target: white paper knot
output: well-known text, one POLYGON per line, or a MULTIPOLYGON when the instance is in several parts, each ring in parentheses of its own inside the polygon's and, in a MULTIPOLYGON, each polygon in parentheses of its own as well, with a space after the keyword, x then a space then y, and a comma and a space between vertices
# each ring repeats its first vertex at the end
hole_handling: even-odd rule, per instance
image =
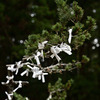
POLYGON ((62 50, 63 51, 69 55, 71 55, 72 54, 71 49, 71 47, 65 43, 61 43, 60 47, 62 50))
POLYGON ((35 75, 38 73, 39 69, 39 68, 34 66, 32 69, 33 75, 32 77, 34 78, 38 77, 35 75))
POLYGON ((38 48, 40 49, 44 49, 45 44, 49 41, 45 41, 41 43, 38 43, 38 48))
POLYGON ((45 41, 41 43, 38 43, 38 48, 41 49, 41 53, 40 55, 42 58, 44 62, 44 60, 43 49, 44 49, 45 45, 45 44, 49 41, 45 41))
POLYGON ((45 78, 44 75, 48 75, 48 73, 43 73, 43 71, 42 70, 38 71, 38 73, 36 73, 36 78, 37 76, 40 81, 42 77, 42 82, 44 83, 45 82, 45 78))
POLYGON ((13 93, 9 94, 10 93, 5 92, 6 96, 7 94, 8 100, 12 100, 12 97, 10 96, 13 96, 13 93))
POLYGON ((51 55, 51 59, 52 58, 55 56, 58 61, 58 63, 61 59, 57 54, 61 52, 62 51, 59 47, 55 46, 53 46, 51 48, 51 52, 54 54, 51 55))
POLYGON ((14 75, 10 76, 6 76, 6 77, 8 80, 12 80, 14 77, 14 75))
POLYGON ((16 65, 15 64, 10 64, 12 65, 5 65, 8 66, 7 70, 11 70, 9 71, 13 72, 17 69, 13 67, 16 65))
POLYGON ((28 100, 29 100, 27 96, 25 99, 28 100))
POLYGON ((72 29, 70 29, 68 30, 69 34, 68 42, 71 43, 72 35, 72 29))
POLYGON ((42 51, 41 49, 40 57, 42 57, 42 61, 44 61, 43 49, 42 51))
POLYGON ((23 67, 23 63, 22 65, 20 60, 19 62, 16 62, 16 73, 15 73, 17 76, 19 69, 19 68, 23 67))
POLYGON ((36 61, 37 65, 40 65, 40 62, 39 57, 42 57, 44 61, 44 58, 43 51, 42 49, 40 53, 38 50, 36 56, 34 53, 34 58, 36 61))
POLYGON ((12 80, 14 77, 14 75, 10 76, 6 76, 7 80, 8 78, 7 82, 1 82, 1 84, 9 84, 10 80, 12 80))
POLYGON ((39 70, 39 68, 34 66, 32 70, 33 74, 33 76, 31 77, 36 78, 37 76, 37 74, 39 70))
POLYGON ((52 98, 52 94, 51 91, 49 97, 45 100, 51 100, 52 98))
POLYGON ((13 92, 15 92, 20 88, 22 88, 22 81, 18 81, 18 87, 13 90, 13 92))
POLYGON ((43 73, 43 71, 41 69, 40 71, 38 67, 34 67, 33 70, 33 76, 31 77, 36 78, 38 78, 38 80, 41 80, 42 77, 42 82, 44 83, 45 82, 45 78, 44 75, 48 75, 48 73, 43 73))
POLYGON ((37 64, 37 65, 41 65, 40 64, 39 56, 42 54, 38 51, 36 55, 34 55, 34 59, 36 60, 37 64))

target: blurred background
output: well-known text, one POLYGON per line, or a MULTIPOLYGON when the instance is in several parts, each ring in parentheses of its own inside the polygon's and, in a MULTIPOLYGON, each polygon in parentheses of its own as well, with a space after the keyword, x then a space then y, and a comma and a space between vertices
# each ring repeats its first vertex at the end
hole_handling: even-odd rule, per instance
MULTIPOLYGON (((5 64, 11 64, 21 60, 24 54, 24 48, 25 50, 24 42, 30 34, 35 34, 39 33, 41 34, 42 29, 47 29, 48 31, 51 29, 51 25, 58 21, 57 8, 55 3, 54 0, 0 0, 0 82, 4 81, 5 83, 7 73, 5 64)), ((49 96, 47 87, 49 82, 53 83, 58 80, 58 76, 63 78, 63 83, 65 83, 68 79, 72 78, 74 79, 74 83, 70 90, 68 92, 68 96, 67 100, 100 100, 100 31, 99 33, 100 25, 100 0, 76 0, 79 4, 84 10, 84 14, 83 21, 86 17, 87 16, 91 16, 96 19, 97 25, 95 28, 95 31, 91 31, 92 37, 88 42, 87 40, 83 46, 79 48, 79 53, 76 55, 80 56, 83 54, 87 55, 90 59, 90 63, 83 65, 81 69, 80 70, 76 70, 71 73, 70 72, 64 73, 61 75, 57 74, 46 77, 46 83, 44 84, 36 79, 32 79, 31 77, 26 78, 26 77, 21 78, 21 80, 29 80, 30 84, 26 86, 23 87, 23 89, 19 89, 18 91, 21 95, 26 96, 30 98, 30 100, 44 100, 49 96)), ((5 100, 6 96, 5 93, 6 87, 0 84, 0 100, 5 100)), ((73 0, 68 0, 68 3, 71 7, 72 5, 73 0)), ((20 79, 17 75, 14 80, 18 80, 20 79)))

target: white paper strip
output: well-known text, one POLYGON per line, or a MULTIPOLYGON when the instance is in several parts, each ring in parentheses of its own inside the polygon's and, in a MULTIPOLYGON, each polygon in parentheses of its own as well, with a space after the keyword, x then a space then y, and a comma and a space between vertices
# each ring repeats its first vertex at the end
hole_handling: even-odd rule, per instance
POLYGON ((60 47, 62 50, 63 51, 69 55, 71 55, 72 54, 71 49, 71 47, 65 43, 61 43, 60 47))
POLYGON ((40 49, 44 49, 45 44, 49 41, 45 41, 41 43, 38 43, 38 48, 40 49))
POLYGON ((59 47, 55 46, 53 46, 51 48, 51 52, 54 54, 51 55, 51 59, 52 58, 55 56, 58 61, 58 63, 61 59, 57 54, 61 52, 62 51, 59 47))
POLYGON ((39 64, 40 66, 40 62, 39 57, 41 54, 38 50, 37 55, 33 55, 35 56, 34 58, 36 61, 38 66, 39 64))
POLYGON ((14 78, 14 75, 10 76, 6 76, 7 80, 8 79, 6 83, 7 85, 10 81, 11 80, 14 78))
POLYGON ((38 80, 41 80, 41 75, 39 75, 38 78, 38 80))
POLYGON ((71 43, 72 35, 72 29, 70 29, 68 30, 69 34, 68 42, 71 43))
POLYGON ((41 80, 42 77, 42 82, 44 83, 45 82, 45 78, 44 75, 48 75, 48 73, 43 73, 41 69, 40 71, 39 69, 35 67, 33 71, 33 73, 32 77, 34 78, 38 78, 38 80, 41 80), (35 70, 35 68, 36 68, 36 69, 35 70))
POLYGON ((16 73, 15 73, 17 76, 19 69, 19 68, 23 67, 23 63, 22 65, 20 60, 19 62, 16 62, 16 67, 17 65, 16 69, 16 73))
POLYGON ((7 70, 9 70, 13 72, 17 69, 13 67, 16 65, 14 64, 10 64, 12 65, 5 65, 8 66, 7 70))
POLYGON ((42 75, 42 81, 44 84, 45 80, 44 75, 42 75))
POLYGON ((7 82, 2 82, 0 83, 4 85, 5 84, 9 84, 10 80, 11 80, 15 77, 13 75, 11 76, 6 76, 7 80, 8 78, 7 82))
POLYGON ((33 55, 31 56, 26 55, 25 57, 24 55, 23 61, 25 58, 28 62, 28 60, 33 60, 31 59, 35 57, 33 55))
POLYGON ((13 92, 15 92, 20 88, 22 88, 22 81, 19 81, 18 87, 13 90, 13 92))
POLYGON ((34 68, 29 65, 27 65, 28 68, 32 69, 34 68))
POLYGON ((40 57, 42 57, 42 61, 44 61, 43 49, 42 51, 41 49, 40 57))
POLYGON ((42 73, 42 82, 44 83, 45 82, 45 78, 44 75, 48 75, 48 73, 42 73))
POLYGON ((29 100, 27 97, 24 99, 29 100))
POLYGON ((7 94, 8 100, 12 100, 11 96, 13 96, 13 93, 9 94, 6 92, 5 91, 6 96, 7 94))
POLYGON ((51 100, 52 98, 52 94, 50 93, 49 97, 45 100, 51 100))
POLYGON ((39 68, 35 66, 32 68, 33 76, 31 77, 36 78, 37 77, 36 74, 38 73, 39 69, 39 68))
POLYGON ((22 76, 26 74, 26 76, 28 76, 29 70, 30 69, 26 69, 25 71, 21 73, 21 77, 22 76))

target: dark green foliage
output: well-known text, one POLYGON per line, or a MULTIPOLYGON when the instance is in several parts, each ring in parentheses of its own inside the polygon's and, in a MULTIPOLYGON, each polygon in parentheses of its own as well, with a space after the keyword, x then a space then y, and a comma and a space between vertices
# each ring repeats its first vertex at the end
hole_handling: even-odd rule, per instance
POLYGON ((90 40, 89 39, 91 38, 91 34, 89 33, 87 33, 89 32, 85 30, 86 32, 85 33, 86 39, 90 40))
POLYGON ((67 1, 61 0, 56 0, 56 2, 58 9, 57 7, 59 18, 59 22, 56 22, 56 24, 52 25, 51 29, 54 30, 49 32, 47 30, 43 30, 42 33, 42 35, 36 34, 38 35, 33 35, 35 34, 28 36, 33 38, 31 39, 28 38, 28 41, 25 42, 26 50, 25 49, 26 54, 32 54, 34 50, 35 48, 36 50, 36 45, 38 45, 38 43, 43 41, 46 40, 50 42, 48 43, 55 45, 53 44, 57 44, 63 42, 69 43, 68 42, 68 29, 71 28, 73 29, 73 33, 72 44, 74 50, 77 49, 78 49, 78 47, 82 46, 86 39, 89 39, 91 36, 89 32, 87 32, 95 26, 95 20, 93 18, 89 17, 88 16, 88 20, 86 22, 88 25, 85 30, 85 24, 83 24, 80 22, 83 16, 83 12, 84 12, 82 8, 81 7, 76 4, 78 4, 77 2, 73 2, 73 4, 72 8, 67 5, 67 1), (72 25, 71 27, 68 23, 69 21, 72 25), (75 11, 72 13, 70 12, 75 11), (91 27, 90 25, 91 22, 91 27), (74 16, 73 14, 74 12, 74 16))
POLYGON ((86 36, 84 35, 79 35, 77 36, 73 39, 74 49, 78 49, 79 46, 82 46, 86 38, 86 36))
POLYGON ((59 16, 59 18, 60 22, 64 25, 67 23, 70 18, 71 13, 70 12, 69 6, 67 5, 66 4, 67 1, 61 0, 55 0, 56 3, 58 8, 57 8, 59 16))
POLYGON ((61 23, 59 23, 57 22, 56 24, 52 26, 52 31, 53 29, 56 33, 57 34, 58 34, 58 30, 59 31, 63 28, 61 23))
POLYGON ((52 99, 49 100, 65 100, 65 99, 67 96, 67 89, 68 91, 73 83, 73 80, 72 79, 68 80, 68 81, 65 85, 61 82, 62 80, 63 79, 59 78, 58 79, 54 85, 51 85, 51 83, 48 84, 48 87, 49 91, 52 95, 52 99))
POLYGON ((75 22, 80 21, 82 19, 84 12, 84 11, 79 5, 78 7, 78 2, 74 1, 73 3, 73 7, 72 8, 74 13, 74 17, 73 17, 75 22))
POLYGON ((30 55, 30 53, 31 55, 33 51, 34 52, 37 48, 37 44, 40 40, 40 34, 32 34, 34 35, 29 36, 31 35, 28 36, 28 41, 26 40, 24 44, 27 45, 27 50, 26 48, 25 53, 30 55))
POLYGON ((42 30, 42 34, 44 37, 47 36, 45 37, 49 36, 49 32, 46 30, 42 30))
MULTIPOLYGON (((15 91, 14 96, 16 99, 17 100, 26 100, 26 97, 21 96, 23 95, 17 94, 15 91)), ((29 100, 28 97, 27 100, 29 100)))
POLYGON ((81 64, 82 63, 78 62, 74 65, 77 66, 79 68, 81 68, 81 64))
POLYGON ((89 62, 90 59, 85 55, 83 55, 82 58, 82 62, 85 63, 89 62))
POLYGON ((86 23, 93 31, 94 29, 96 24, 96 20, 91 17, 92 16, 87 16, 87 20, 86 23))
POLYGON ((72 63, 68 63, 68 65, 64 68, 67 70, 71 69, 72 67, 72 63))
POLYGON ((73 25, 73 30, 77 35, 77 33, 80 34, 81 34, 82 30, 82 29, 84 26, 85 25, 79 22, 78 22, 74 24, 76 25, 74 27, 73 25), (78 32, 79 32, 80 33, 78 33, 78 32))

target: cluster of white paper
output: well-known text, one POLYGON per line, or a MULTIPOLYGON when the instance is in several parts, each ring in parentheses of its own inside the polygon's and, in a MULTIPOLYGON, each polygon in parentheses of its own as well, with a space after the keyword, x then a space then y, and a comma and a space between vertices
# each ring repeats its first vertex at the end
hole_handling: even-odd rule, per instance
POLYGON ((9 84, 10 80, 14 79, 14 75, 10 76, 6 76, 7 80, 7 82, 1 82, 1 84, 9 84))
MULTIPOLYGON (((9 94, 8 92, 5 92, 6 96, 7 94, 8 100, 12 100, 13 93, 15 92, 20 88, 22 88, 22 85, 23 81, 17 81, 18 87, 17 85, 17 89, 16 87, 12 92, 12 93, 9 94)), ((12 76, 10 77, 7 76, 7 79, 11 80, 13 77, 12 76)), ((7 81, 6 83, 8 84, 7 81)), ((15 82, 16 82, 16 81, 15 80, 15 82)), ((5 84, 5 83, 4 82, 4 84, 5 84)))
POLYGON ((18 74, 19 68, 23 67, 23 63, 21 61, 17 62, 16 63, 16 64, 5 65, 9 68, 6 69, 12 72, 15 72, 16 76, 18 74), (16 66, 16 67, 15 68, 15 66, 16 66))
POLYGON ((51 59, 52 58, 55 56, 58 61, 58 63, 61 59, 57 54, 61 52, 62 50, 57 46, 52 46, 51 48, 51 52, 54 54, 51 55, 51 59))
POLYGON ((51 58, 53 58, 55 56, 58 62, 62 59, 58 56, 59 53, 63 51, 69 55, 71 55, 72 54, 71 49, 71 47, 65 43, 61 43, 59 47, 57 46, 53 46, 51 47, 51 51, 53 54, 52 53, 51 58))
POLYGON ((16 73, 15 73, 17 76, 19 69, 19 68, 23 67, 23 63, 20 61, 18 62, 16 62, 16 67, 17 65, 16 69, 16 73))
POLYGON ((45 46, 48 42, 49 41, 45 41, 41 43, 38 43, 38 49, 41 50, 40 56, 42 57, 42 61, 44 61, 44 59, 43 50, 45 46))
MULTIPOLYGON (((41 80, 42 79, 43 84, 45 82, 45 78, 44 75, 48 75, 48 73, 43 73, 43 71, 39 69, 39 68, 35 66, 33 67, 29 65, 26 66, 31 69, 29 70, 33 73, 32 78, 38 78, 38 80, 41 80)), ((30 69, 26 70, 20 74, 22 75, 30 71, 28 70, 30 69)))
MULTIPOLYGON (((28 68, 19 75, 23 76, 25 75, 28 76, 30 71, 31 72, 33 73, 32 78, 38 78, 38 80, 42 80, 43 84, 45 81, 45 75, 48 75, 48 73, 42 72, 44 71, 40 68, 39 68, 41 64, 40 61, 40 56, 43 60, 44 62, 44 56, 43 52, 44 54, 43 48, 44 50, 45 46, 48 42, 49 41, 45 41, 41 43, 38 43, 38 51, 37 49, 36 54, 34 54, 31 56, 24 56, 23 60, 28 60, 26 61, 30 60, 31 62, 22 63, 22 61, 16 62, 15 64, 7 65, 7 70, 13 72, 15 72, 16 76, 18 73, 19 69, 23 67, 25 64, 28 68), (36 60, 36 64, 35 65, 32 61, 32 59, 35 59, 36 60)), ((71 49, 71 48, 68 44, 64 43, 62 43, 60 44, 55 46, 51 46, 50 48, 50 52, 53 54, 49 57, 54 58, 55 56, 58 62, 61 60, 61 59, 58 54, 61 52, 64 52, 68 54, 69 55, 71 55, 72 54, 71 49)), ((11 95, 12 97, 14 92, 15 92, 20 88, 22 88, 22 83, 24 82, 20 81, 17 81, 18 87, 17 85, 17 89, 16 87, 11 94, 10 94, 6 92, 5 92, 8 98, 8 100, 11 100, 11 95)), ((7 80, 7 82, 2 82, 2 84, 9 84, 10 80, 13 80, 14 79, 14 75, 10 76, 6 76, 7 80)), ((72 35, 72 29, 70 29, 68 30, 69 34, 68 42, 69 44, 71 43, 72 35)), ((48 100, 52 99, 52 95, 50 92, 50 94, 47 100, 48 100)))
MULTIPOLYGON (((13 64, 7 65, 7 70, 13 72, 15 72, 15 74, 19 74, 18 73, 19 68, 24 67, 22 66, 28 63, 21 63, 21 61, 17 62, 15 63, 17 64, 13 64), (15 67, 16 65, 16 69, 15 67)), ((20 88, 22 88, 22 85, 23 81, 13 81, 17 84, 18 84, 17 88, 16 88, 12 91, 13 92, 9 94, 8 92, 5 92, 6 96, 7 94, 8 100, 12 100, 13 93, 15 92, 20 88)), ((9 85, 11 80, 15 79, 14 78, 14 75, 10 76, 6 76, 7 80, 6 82, 0 82, 4 85, 9 85)), ((27 81, 26 80, 26 82, 27 82, 27 81)), ((6 98, 6 100, 7 100, 7 99, 6 98)))
POLYGON ((39 52, 38 50, 37 53, 38 54, 34 54, 34 58, 36 61, 37 65, 40 65, 40 62, 39 57, 42 57, 44 60, 43 51, 39 52))

